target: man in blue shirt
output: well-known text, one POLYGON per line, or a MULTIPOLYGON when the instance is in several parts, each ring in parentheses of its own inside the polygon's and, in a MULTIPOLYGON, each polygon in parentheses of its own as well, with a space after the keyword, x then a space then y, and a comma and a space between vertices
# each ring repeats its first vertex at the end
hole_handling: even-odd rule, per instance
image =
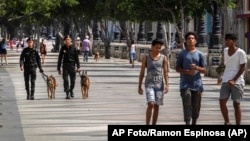
POLYGON ((193 32, 189 32, 185 35, 186 45, 186 49, 185 49, 179 53, 176 64, 176 71, 180 73, 180 91, 182 99, 183 104, 184 120, 186 124, 186 125, 190 125, 191 117, 192 119, 192 125, 196 125, 196 122, 199 116, 200 109, 201 97, 203 89, 203 85, 202 81, 201 74, 206 72, 206 63, 205 58, 202 52, 196 49, 197 37, 197 35, 193 32))

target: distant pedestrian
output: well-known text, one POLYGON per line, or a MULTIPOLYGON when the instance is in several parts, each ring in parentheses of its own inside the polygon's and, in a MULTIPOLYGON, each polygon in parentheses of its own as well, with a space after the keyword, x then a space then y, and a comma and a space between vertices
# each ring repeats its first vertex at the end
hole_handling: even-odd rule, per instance
POLYGON ((11 39, 10 38, 9 43, 10 50, 13 50, 14 42, 14 41, 15 40, 11 39))
POLYGON ((33 46, 33 39, 31 38, 29 38, 27 39, 28 47, 24 48, 22 52, 21 51, 20 60, 20 67, 21 71, 24 71, 24 75, 25 87, 27 94, 27 100, 34 100, 35 87, 36 75, 37 66, 39 69, 41 74, 42 72, 43 74, 43 70, 41 64, 41 60, 38 52, 33 46), (31 83, 31 87, 30 85, 31 83))
POLYGON ((59 75, 61 75, 61 64, 62 66, 62 74, 63 79, 64 91, 66 94, 66 99, 70 99, 70 97, 73 98, 74 96, 73 89, 74 91, 76 76, 76 72, 79 72, 80 70, 79 55, 78 57, 77 49, 72 45, 70 36, 68 35, 64 37, 64 44, 61 48, 59 52, 58 60, 57 65, 57 70, 59 75), (70 78, 70 82, 69 84, 69 79, 67 78, 70 78))
POLYGON ((42 61, 42 65, 43 63, 44 65, 45 57, 47 54, 47 47, 45 43, 44 44, 44 39, 42 39, 42 42, 40 44, 40 53, 42 61))
POLYGON ((206 71, 206 61, 203 53, 200 51, 196 49, 197 37, 197 35, 193 32, 187 32, 185 36, 186 44, 186 48, 180 52, 177 58, 176 65, 176 71, 181 74, 180 75, 180 93, 182 100, 183 108, 184 120, 186 125, 190 125, 191 120, 192 118, 192 125, 196 125, 197 120, 199 117, 201 102, 201 98, 203 90, 203 84, 201 76, 201 73, 205 73, 206 71))
POLYGON ((21 41, 19 39, 16 43, 16 52, 19 52, 19 48, 21 47, 21 41))
POLYGON ((222 83, 221 85, 219 101, 220 105, 220 109, 224 120, 224 124, 227 125, 231 125, 230 120, 228 115, 227 102, 230 97, 233 101, 234 113, 236 122, 236 126, 241 124, 241 110, 240 105, 242 98, 244 94, 244 90, 245 82, 243 74, 244 74, 246 67, 247 59, 245 51, 235 45, 237 39, 236 35, 232 33, 229 33, 225 35, 226 44, 226 48, 224 48, 224 61, 225 69, 222 76, 222 83))
POLYGON ((89 37, 90 36, 86 35, 84 40, 82 41, 83 53, 83 61, 86 62, 84 61, 88 62, 89 52, 90 54, 91 44, 89 38, 89 37))
POLYGON ((5 60, 5 64, 8 65, 7 56, 7 45, 6 40, 4 37, 0 43, 0 47, 1 61, 1 65, 3 65, 3 60, 5 60))
POLYGON ((130 54, 130 59, 132 64, 132 68, 134 68, 134 63, 136 56, 136 46, 134 40, 131 41, 130 54))
POLYGON ((81 42, 80 37, 77 37, 75 42, 75 46, 77 50, 78 55, 82 54, 81 53, 81 42))
POLYGON ((159 106, 164 104, 163 103, 164 93, 166 94, 168 92, 169 88, 168 71, 169 73, 168 66, 168 61, 166 56, 162 54, 161 53, 161 48, 163 44, 163 42, 162 41, 158 39, 154 39, 152 42, 151 47, 152 51, 148 54, 144 56, 143 55, 139 79, 138 92, 141 96, 143 94, 142 83, 145 73, 145 69, 147 70, 146 74, 145 83, 145 91, 147 103, 146 116, 146 125, 149 125, 152 117, 152 125, 156 125, 158 117, 159 111, 159 106), (165 81, 165 86, 164 84, 165 81))

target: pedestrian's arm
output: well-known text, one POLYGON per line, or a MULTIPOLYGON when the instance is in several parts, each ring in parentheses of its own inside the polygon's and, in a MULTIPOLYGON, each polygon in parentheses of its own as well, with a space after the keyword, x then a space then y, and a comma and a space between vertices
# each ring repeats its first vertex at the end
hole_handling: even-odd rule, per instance
POLYGON ((142 59, 141 70, 140 69, 139 82, 138 89, 141 89, 143 79, 145 74, 146 62, 146 57, 145 55, 142 59))
POLYGON ((80 68, 79 55, 78 56, 77 49, 75 49, 75 59, 78 71, 80 68))
POLYGON ((19 62, 21 71, 23 70, 24 62, 24 51, 21 52, 23 53, 21 53, 19 62))
POLYGON ((169 85, 169 75, 168 77, 169 69, 168 60, 166 56, 164 56, 164 60, 163 69, 164 75, 165 85, 169 85))
POLYGON ((60 71, 61 69, 61 65, 63 54, 63 49, 61 49, 59 53, 57 65, 57 70, 60 71))
POLYGON ((41 59, 37 51, 36 52, 36 59, 38 67, 40 70, 41 71, 42 71, 41 60, 41 59))
POLYGON ((244 63, 245 64, 240 64, 240 68, 238 72, 232 80, 235 82, 236 81, 237 81, 240 76, 244 73, 246 64, 244 63))
POLYGON ((196 70, 200 72, 201 73, 206 73, 206 67, 204 67, 196 66, 195 69, 196 70))
POLYGON ((176 66, 176 72, 177 72, 181 74, 193 75, 195 71, 194 69, 183 69, 182 67, 178 66, 176 66))

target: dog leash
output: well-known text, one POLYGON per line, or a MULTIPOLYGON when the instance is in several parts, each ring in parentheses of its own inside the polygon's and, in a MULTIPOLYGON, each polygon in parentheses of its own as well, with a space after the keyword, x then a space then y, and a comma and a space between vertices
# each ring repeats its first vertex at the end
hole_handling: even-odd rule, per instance
POLYGON ((80 70, 78 72, 80 78, 81 76, 81 72, 83 71, 80 70))
POLYGON ((49 76, 45 75, 47 74, 41 73, 41 75, 45 82, 46 80, 47 82, 47 77, 49 76))

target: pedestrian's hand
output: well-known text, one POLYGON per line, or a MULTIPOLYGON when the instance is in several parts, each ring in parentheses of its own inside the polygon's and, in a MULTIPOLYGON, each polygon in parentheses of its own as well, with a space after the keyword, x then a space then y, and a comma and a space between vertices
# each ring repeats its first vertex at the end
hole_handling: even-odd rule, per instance
POLYGON ((80 68, 78 68, 77 67, 76 72, 80 72, 80 68))
POLYGON ((61 75, 61 71, 59 69, 58 74, 61 75))
POLYGON ((23 71, 23 66, 22 67, 21 65, 20 70, 23 71))
POLYGON ((141 88, 139 88, 138 91, 139 94, 142 95, 143 95, 143 89, 141 88))
POLYGON ((167 94, 169 90, 169 84, 166 84, 165 87, 164 93, 167 94))
POLYGON ((229 85, 233 86, 234 84, 235 86, 235 81, 234 80, 230 80, 228 81, 229 85))
POLYGON ((217 79, 217 83, 219 86, 222 82, 222 79, 220 78, 217 79))
POLYGON ((196 64, 191 64, 191 69, 196 70, 197 68, 196 64))
POLYGON ((44 72, 43 69, 40 69, 40 73, 43 73, 44 72))
POLYGON ((188 74, 192 76, 195 74, 195 70, 193 69, 189 70, 189 73, 188 74))

